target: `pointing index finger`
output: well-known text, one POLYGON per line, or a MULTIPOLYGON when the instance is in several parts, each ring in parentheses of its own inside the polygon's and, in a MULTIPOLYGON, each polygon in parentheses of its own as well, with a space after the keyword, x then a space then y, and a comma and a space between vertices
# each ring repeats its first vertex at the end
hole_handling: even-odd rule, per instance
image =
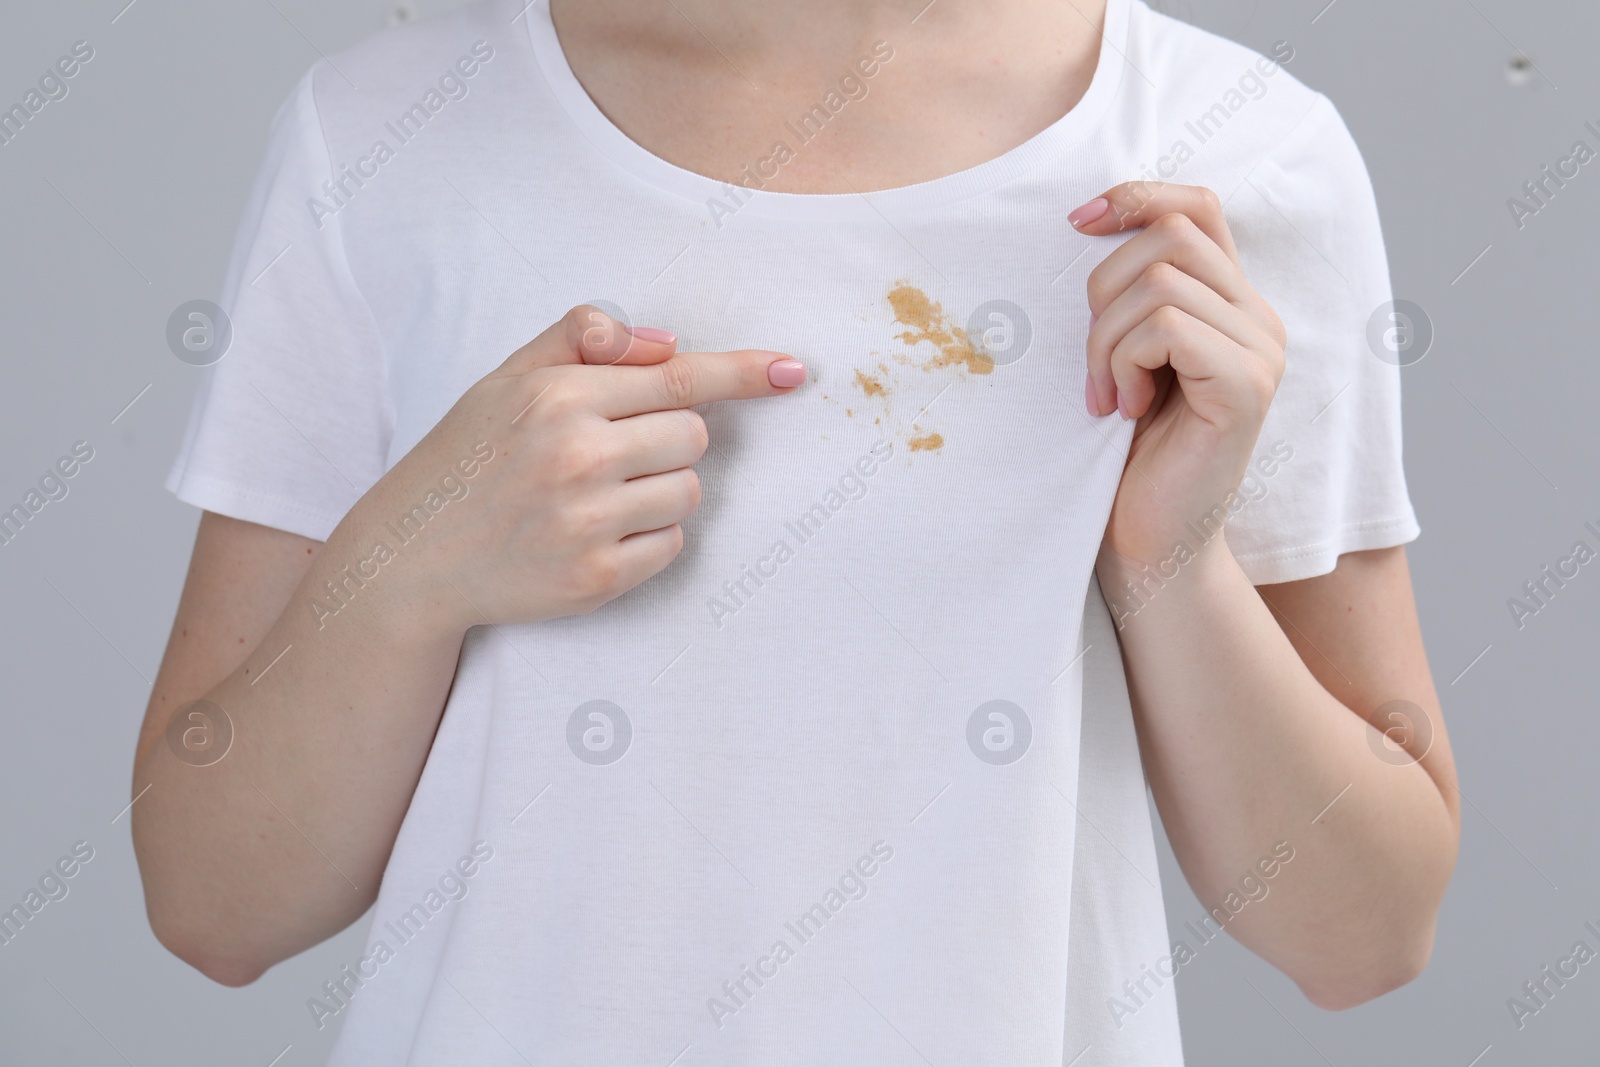
POLYGON ((719 353, 679 353, 660 363, 647 366, 617 366, 594 369, 606 375, 607 386, 604 399, 597 405, 597 413, 616 420, 648 412, 687 408, 722 400, 774 396, 791 392, 805 381, 806 366, 782 353, 752 350, 719 353))

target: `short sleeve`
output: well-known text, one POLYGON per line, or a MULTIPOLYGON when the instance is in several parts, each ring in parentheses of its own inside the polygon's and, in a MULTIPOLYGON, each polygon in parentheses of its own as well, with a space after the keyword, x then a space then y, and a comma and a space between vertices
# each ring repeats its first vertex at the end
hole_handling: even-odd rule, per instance
POLYGON ((184 502, 215 512, 324 541, 360 496, 384 473, 394 418, 382 345, 371 313, 350 273, 337 214, 325 211, 333 170, 314 95, 316 67, 304 76, 273 120, 266 156, 240 223, 219 302, 231 322, 232 340, 221 359, 205 369, 180 451, 165 485, 184 502))
POLYGON ((1297 126, 1250 172, 1227 211, 1246 275, 1282 319, 1287 336, 1285 372, 1227 527, 1230 547, 1254 584, 1299 580, 1331 572, 1342 553, 1395 546, 1412 540, 1420 533, 1408 495, 1402 463, 1400 367, 1380 357, 1369 337, 1369 323, 1391 299, 1387 261, 1373 189, 1357 146, 1331 102, 1319 93, 1297 126))

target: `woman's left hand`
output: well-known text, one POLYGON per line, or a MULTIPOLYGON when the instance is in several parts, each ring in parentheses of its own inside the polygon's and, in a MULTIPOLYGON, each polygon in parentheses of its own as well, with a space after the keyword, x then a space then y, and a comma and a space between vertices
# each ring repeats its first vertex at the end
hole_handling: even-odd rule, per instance
POLYGON ((1069 214, 1069 221, 1084 235, 1103 236, 1142 227, 1090 273, 1087 408, 1094 417, 1115 412, 1137 421, 1127 464, 1102 546, 1121 564, 1157 566, 1191 538, 1190 525, 1208 519, 1214 529, 1243 476, 1284 369, 1285 330, 1276 313, 1246 280, 1217 194, 1199 186, 1139 182, 1119 185, 1069 214))

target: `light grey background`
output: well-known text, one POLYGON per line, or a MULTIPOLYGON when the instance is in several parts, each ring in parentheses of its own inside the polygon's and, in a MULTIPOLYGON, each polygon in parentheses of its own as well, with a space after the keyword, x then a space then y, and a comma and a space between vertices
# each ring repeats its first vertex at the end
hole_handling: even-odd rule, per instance
MULTIPOLYGON (((1463 850, 1428 973, 1410 987, 1347 1014, 1312 1009, 1287 980, 1226 938, 1205 949, 1178 979, 1186 1048, 1193 1066, 1594 1063, 1600 963, 1590 964, 1519 1032, 1505 1003, 1528 980, 1600 925, 1600 868, 1590 830, 1600 732, 1592 714, 1600 671, 1600 564, 1586 568, 1519 631, 1505 602, 1580 539, 1600 545, 1582 523, 1600 519, 1596 472, 1595 243, 1600 161, 1589 165, 1519 232, 1505 201, 1581 138, 1600 148, 1582 122, 1600 118, 1594 8, 1549 0, 1387 4, 1366 0, 1163 0, 1167 12, 1262 50, 1286 38, 1297 52, 1288 69, 1335 100, 1365 152, 1383 214, 1396 293, 1425 307, 1438 333, 1430 355, 1404 372, 1407 467, 1424 534, 1410 553, 1430 655, 1452 732, 1465 796, 1463 850), (1505 65, 1518 47, 1538 66, 1529 84, 1513 85, 1505 65)), ((237 992, 212 984, 166 953, 147 930, 125 813, 134 737, 180 591, 197 515, 162 490, 198 374, 166 350, 165 320, 180 302, 213 297, 272 111, 319 51, 332 52, 382 28, 397 9, 371 0, 71 1, 0 13, 0 103, 10 104, 77 40, 89 40, 97 55, 14 143, 0 147, 0 352, 0 511, 17 501, 75 440, 88 440, 96 456, 0 556, 5 708, 0 756, 0 906, 10 907, 79 839, 96 855, 10 946, 0 946, 0 1063, 313 1065, 323 1063, 335 1030, 315 1031, 304 1003, 326 977, 359 955, 363 923, 237 992)), ((1202 912, 1163 845, 1163 876, 1173 928, 1202 912)), ((408 3, 413 18, 452 6, 450 0, 408 3)))

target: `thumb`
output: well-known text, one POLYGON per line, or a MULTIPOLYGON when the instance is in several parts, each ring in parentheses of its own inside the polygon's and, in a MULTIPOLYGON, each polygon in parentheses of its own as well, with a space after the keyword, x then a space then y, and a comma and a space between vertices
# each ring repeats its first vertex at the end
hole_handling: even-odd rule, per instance
POLYGON ((671 332, 651 327, 630 327, 592 305, 578 305, 540 334, 511 354, 502 366, 503 371, 518 374, 549 366, 579 364, 602 365, 648 365, 662 362, 675 354, 677 338, 671 332))

